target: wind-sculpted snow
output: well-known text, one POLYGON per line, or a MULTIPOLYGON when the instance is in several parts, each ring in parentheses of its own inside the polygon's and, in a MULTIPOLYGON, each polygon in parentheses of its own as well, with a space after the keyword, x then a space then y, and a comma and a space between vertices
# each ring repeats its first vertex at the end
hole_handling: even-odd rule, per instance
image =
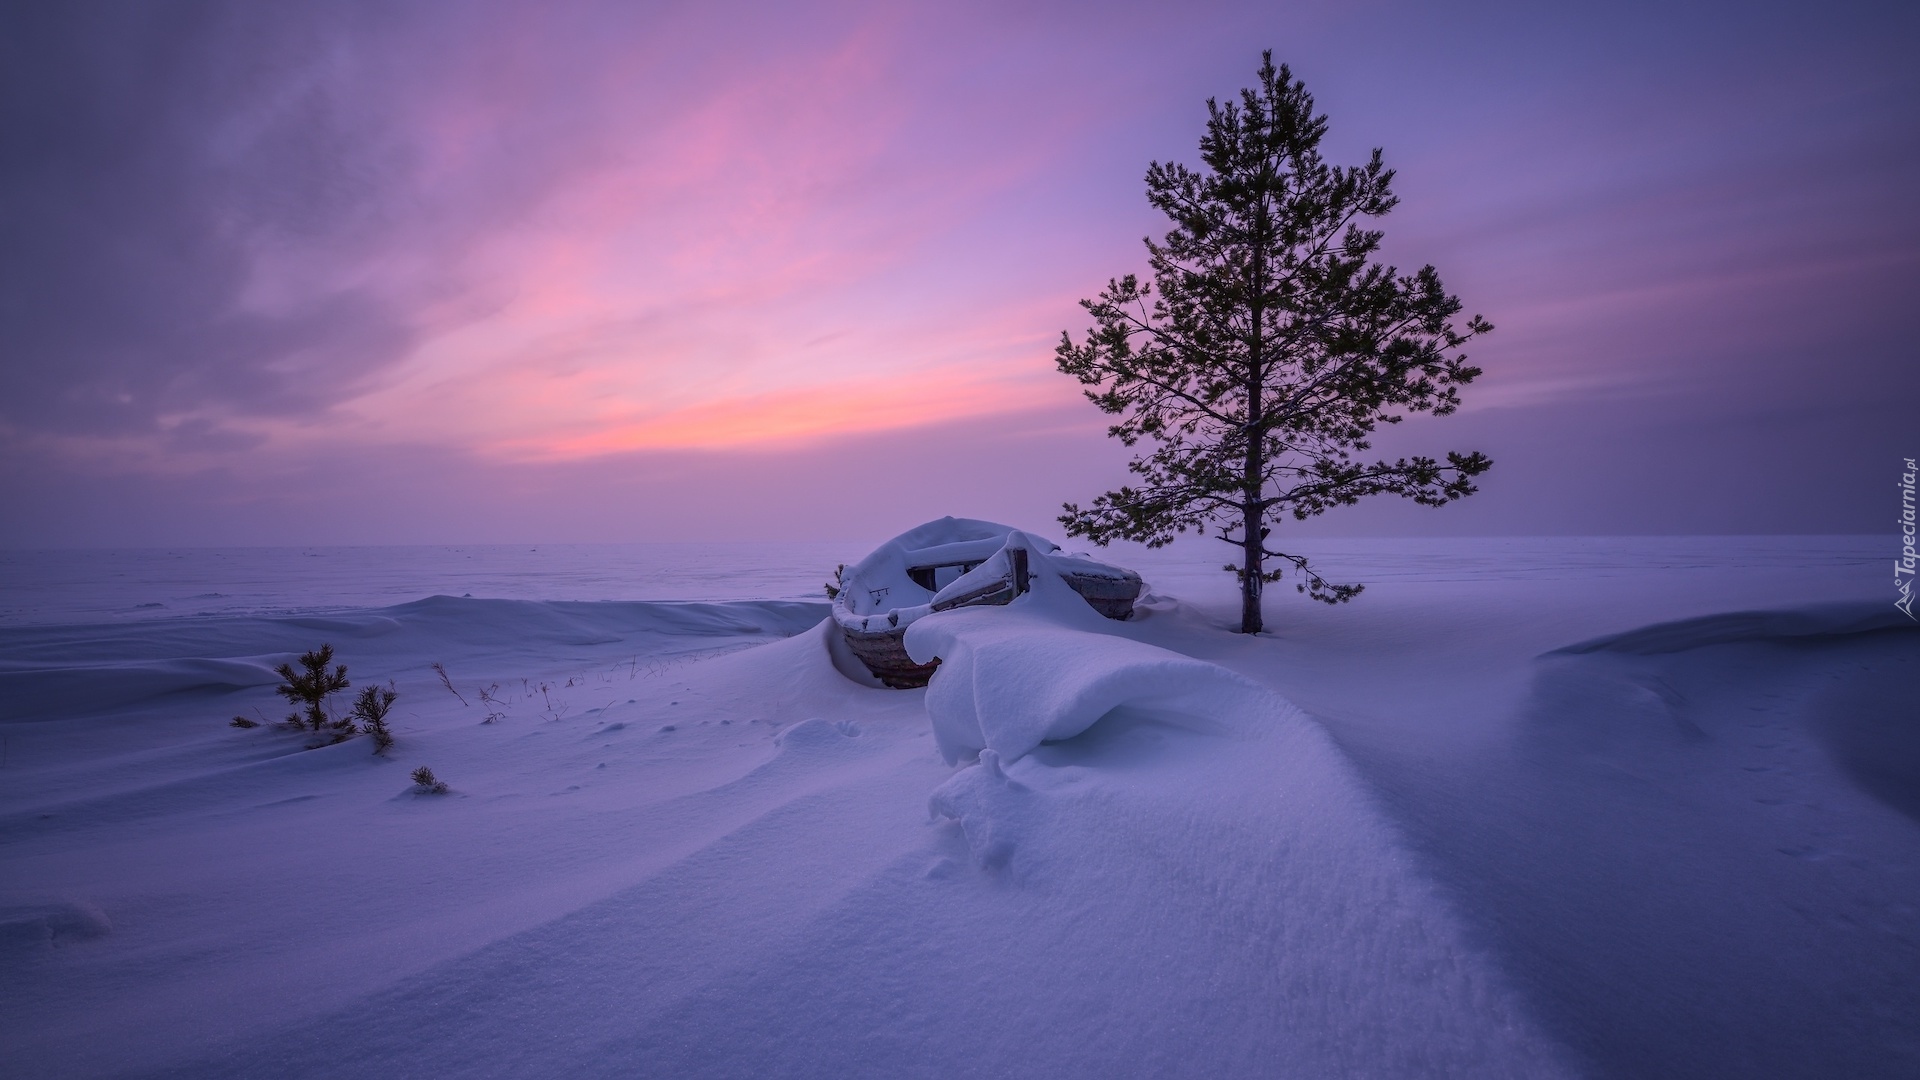
POLYGON ((905 641, 916 662, 941 661, 923 700, 937 748, 949 765, 978 758, 978 767, 963 770, 933 801, 937 812, 953 803, 951 796, 975 783, 1004 784, 1005 768, 1048 744, 1068 744, 1105 720, 1110 729, 1131 728, 1143 717, 1168 730, 1213 740, 1245 740, 1318 731, 1294 706, 1247 678, 1216 665, 1119 635, 1117 623, 1097 615, 1062 581, 1050 576, 1035 576, 1031 591, 1003 607, 959 609, 934 614, 913 624, 905 641))
POLYGON ((1063 584, 1046 580, 1014 606, 924 620, 952 657, 927 693, 858 686, 834 669, 835 627, 817 604, 595 605, 435 599, 369 612, 44 630, 0 656, 26 668, 115 671, 106 654, 138 653, 119 678, 173 692, 76 721, 71 678, 8 731, 20 782, 0 793, 0 838, 17 881, 45 882, 47 895, 0 889, 2 960, 30 974, 0 988, 17 1064, 34 1075, 347 1076, 1029 1077, 1418 1075, 1555 1076, 1557 1056, 1423 882, 1324 732, 1270 691, 1214 665, 1100 630, 1111 627, 1063 584), (359 740, 310 751, 285 731, 227 729, 225 717, 272 692, 189 673, 257 669, 326 635, 359 680, 400 679, 395 749, 379 759, 359 740), (448 796, 418 796, 406 774, 425 763, 453 787, 448 796), (427 661, 443 659, 465 701, 440 686, 427 661), (475 686, 511 701, 496 717, 475 686))
POLYGON ((397 667, 414 667, 460 655, 498 655, 529 651, 578 655, 618 647, 649 650, 668 642, 675 650, 789 636, 816 624, 828 609, 824 602, 768 601, 713 603, 637 602, 542 602, 437 596, 388 608, 317 615, 213 617, 75 626, 0 627, 0 709, 10 719, 81 715, 176 695, 184 700, 270 687, 279 682, 274 667, 323 642, 333 643, 359 679, 392 677, 397 667), (380 657, 378 672, 367 662, 380 657))
POLYGON ((1230 584, 1211 557, 1120 623, 1048 588, 1003 607, 926 616, 909 643, 944 660, 928 690, 878 689, 835 668, 839 632, 821 603, 557 604, 444 597, 390 607, 0 631, 0 1074, 61 1077, 1159 1077, 1913 1076, 1920 821, 1910 703, 1920 699, 1920 637, 1857 622, 1690 615, 1845 598, 1857 570, 1666 574, 1670 561, 1629 552, 1598 586, 1572 573, 1460 576, 1457 563, 1406 560, 1423 575, 1339 608, 1276 605, 1274 634, 1235 636, 1230 584), (291 731, 227 727, 235 713, 285 713, 262 671, 329 640, 359 686, 395 680, 394 748, 376 757, 365 738, 312 750, 291 731), (1608 647, 1541 657, 1543 650, 1638 624, 1608 647), (424 796, 408 777, 425 764, 452 790, 424 796))
POLYGON ((21 957, 9 953, 30 955, 41 946, 56 946, 82 942, 111 933, 111 923, 98 908, 87 902, 53 900, 17 901, 0 904, 0 958, 9 963, 18 963, 21 957))
POLYGON ((1113 622, 1097 615, 1057 577, 1035 576, 1033 590, 1004 608, 962 609, 934 614, 912 625, 905 645, 917 663, 939 657, 942 663, 927 689, 926 707, 940 751, 951 764, 989 748, 1003 761, 1016 761, 1044 742, 1069 739, 1085 731, 1109 711, 1125 705, 1155 708, 1169 718, 1183 717, 1212 728, 1241 727, 1266 721, 1289 722, 1290 707, 1249 681, 1220 667, 1112 634, 1113 622))
POLYGON ((966 851, 929 871, 940 881, 975 872, 1051 898, 1058 908, 1036 915, 1036 934, 1071 941, 1080 922, 1107 926, 1140 952, 1055 955, 1053 1007, 1063 983, 1162 980, 1161 991, 1207 1035, 1190 1043, 1158 1027, 1159 1017, 1137 1017, 1167 1041, 1153 1074, 1558 1076, 1554 1052, 1528 1029, 1497 976, 1464 944, 1445 905, 1422 881, 1345 758, 1315 722, 1271 691, 1227 669, 1121 636, 1062 583, 1037 578, 1033 592, 1002 608, 938 612, 914 624, 906 641, 917 662, 941 658, 924 700, 938 747, 948 762, 974 759, 931 793, 928 811, 957 829, 966 851), (1210 972, 1205 986, 1167 972, 1160 959, 1172 952, 1210 972), (1394 1033, 1356 1042, 1335 1032, 1394 1033))
POLYGON ((1795 610, 1731 612, 1657 624, 1585 641, 1554 650, 1558 655, 1603 652, 1654 655, 1729 643, 1771 641, 1812 641, 1889 631, 1920 632, 1920 625, 1889 604, 1854 603, 1816 605, 1795 610))

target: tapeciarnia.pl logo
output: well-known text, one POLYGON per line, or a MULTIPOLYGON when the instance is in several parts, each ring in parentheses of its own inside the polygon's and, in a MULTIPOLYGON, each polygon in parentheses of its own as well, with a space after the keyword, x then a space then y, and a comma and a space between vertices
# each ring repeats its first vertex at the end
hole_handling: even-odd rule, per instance
POLYGON ((1901 556, 1895 561, 1895 583, 1898 596, 1894 605, 1911 619, 1920 620, 1913 612, 1913 581, 1916 571, 1916 518, 1915 497, 1916 461, 1908 457, 1904 462, 1904 470, 1901 476, 1902 509, 1900 521, 1902 544, 1901 556))

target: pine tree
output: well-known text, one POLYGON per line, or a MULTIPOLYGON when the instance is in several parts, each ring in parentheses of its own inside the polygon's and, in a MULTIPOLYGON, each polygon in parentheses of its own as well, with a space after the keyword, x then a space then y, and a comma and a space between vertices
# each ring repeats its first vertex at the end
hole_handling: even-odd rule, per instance
POLYGON ((330 644, 323 644, 320 649, 302 654, 300 658, 301 671, 296 672, 291 665, 282 663, 275 669, 284 681, 275 691, 292 703, 305 706, 304 715, 299 712, 291 713, 286 719, 287 725, 295 730, 332 731, 337 742, 352 734, 353 724, 352 719, 336 719, 327 704, 329 696, 350 687, 346 665, 338 665, 330 673, 327 666, 332 662, 334 653, 330 644))
POLYGON ((1328 166, 1318 151, 1327 126, 1304 86, 1266 52, 1255 89, 1241 91, 1239 104, 1208 101, 1209 120, 1200 147, 1204 170, 1153 162, 1146 175, 1148 200, 1173 223, 1163 241, 1146 240, 1152 283, 1128 274, 1082 304, 1095 322, 1079 345, 1063 332, 1056 362, 1101 410, 1120 417, 1108 433, 1132 447, 1145 437, 1154 446, 1128 465, 1140 481, 1096 497, 1088 508, 1068 502, 1060 519, 1068 532, 1101 543, 1124 538, 1160 547, 1192 529, 1237 547, 1243 633, 1260 633, 1262 587, 1293 569, 1299 591, 1329 604, 1351 600, 1364 586, 1327 582, 1299 555, 1267 547, 1272 528, 1287 514, 1300 521, 1373 494, 1395 494, 1435 507, 1469 495, 1492 462, 1479 452, 1371 461, 1362 458, 1377 427, 1416 413, 1449 414, 1459 406, 1458 389, 1479 375, 1459 347, 1493 327, 1477 315, 1456 327, 1461 302, 1446 292, 1432 265, 1408 275, 1375 261, 1383 234, 1360 226, 1398 204, 1378 148, 1363 167, 1328 166))
POLYGON ((362 732, 372 737, 376 754, 383 753, 393 745, 394 738, 386 723, 386 718, 397 698, 397 693, 390 683, 387 687, 371 686, 363 688, 353 707, 350 718, 360 722, 362 732))

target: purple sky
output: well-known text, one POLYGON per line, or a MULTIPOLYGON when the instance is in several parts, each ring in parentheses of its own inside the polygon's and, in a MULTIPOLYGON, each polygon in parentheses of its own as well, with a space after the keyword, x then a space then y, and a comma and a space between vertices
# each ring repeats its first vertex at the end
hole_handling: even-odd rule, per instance
POLYGON ((1387 450, 1485 449, 1497 462, 1477 497, 1438 511, 1394 503, 1333 512, 1309 528, 1325 533, 1879 532, 1889 526, 1899 456, 1920 452, 1913 317, 1920 291, 1920 18, 1914 5, 1138 4, 1033 5, 486 3, 0 5, 0 460, 0 545, 689 540, 739 537, 872 538, 947 512, 1053 530, 1056 507, 1122 481, 1125 455, 1051 358, 1059 331, 1085 327, 1075 301, 1143 263, 1140 237, 1163 230, 1141 194, 1150 159, 1195 161, 1206 99, 1250 85, 1263 46, 1294 68, 1330 116, 1329 158, 1350 163, 1383 146, 1404 201, 1382 224, 1394 261, 1436 264, 1450 288, 1499 327, 1473 354, 1486 371, 1459 416, 1404 426, 1387 450))

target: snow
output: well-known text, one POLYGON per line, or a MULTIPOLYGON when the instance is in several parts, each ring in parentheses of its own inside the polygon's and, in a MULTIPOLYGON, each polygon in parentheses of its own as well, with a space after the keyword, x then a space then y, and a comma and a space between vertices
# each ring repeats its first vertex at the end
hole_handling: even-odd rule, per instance
POLYGON ((998 583, 1013 580, 1009 552, 1027 551, 1031 573, 1050 575, 1068 570, 1084 575, 1121 579, 1125 573, 1091 559, 1085 552, 1066 556, 1054 542, 1007 526, 981 520, 946 517, 922 524, 879 546, 870 555, 848 568, 832 611, 837 622, 850 630, 884 632, 908 627, 938 609, 952 606, 998 583), (955 575, 932 591, 913 580, 908 571, 917 567, 937 567, 955 575))
POLYGON ((847 569, 843 579, 847 584, 835 599, 834 615, 842 625, 863 630, 900 628, 931 612, 936 593, 913 581, 907 571, 912 566, 984 561, 999 552, 1008 541, 1008 527, 982 521, 947 517, 920 525, 884 543, 847 569), (872 618, 878 615, 890 616, 883 625, 875 625, 872 618))
POLYGON ((845 651, 824 599, 798 599, 820 573, 774 544, 753 559, 760 599, 716 586, 710 557, 607 575, 587 555, 480 553, 519 598, 360 603, 371 566, 383 601, 409 574, 443 591, 472 591, 449 559, 332 552, 283 595, 258 572, 290 561, 256 553, 237 587, 211 557, 100 557, 125 583, 13 589, 0 628, 0 1055, 10 1076, 282 1076, 1906 1076, 1920 1070, 1920 637, 1890 606, 1879 539, 1678 538, 1325 543, 1326 570, 1372 583, 1354 604, 1328 609, 1276 591, 1263 637, 1235 636, 1233 582, 1207 547, 1110 556, 1143 572, 1152 590, 1127 623, 1102 618, 1050 574, 1009 606, 926 614, 908 632, 909 650, 944 662, 926 691, 880 690, 845 651), (225 727, 234 713, 281 715, 272 666, 327 641, 357 685, 395 680, 397 746, 379 758, 363 738, 311 751, 292 732, 225 727), (243 594, 238 606, 180 615, 175 595, 243 594), (407 775, 425 764, 452 788, 422 795, 407 775))
POLYGON ((938 749, 949 764, 992 750, 999 761, 1014 762, 1046 742, 1066 741, 1082 734, 1114 709, 1127 708, 1211 732, 1230 728, 1244 733, 1299 722, 1290 706, 1250 681, 1215 665, 1119 636, 1120 624, 1098 615, 1055 574, 1035 574, 1031 590, 1004 607, 958 609, 936 613, 911 625, 905 641, 910 656, 920 664, 940 658, 942 666, 927 691, 925 706, 938 749))

